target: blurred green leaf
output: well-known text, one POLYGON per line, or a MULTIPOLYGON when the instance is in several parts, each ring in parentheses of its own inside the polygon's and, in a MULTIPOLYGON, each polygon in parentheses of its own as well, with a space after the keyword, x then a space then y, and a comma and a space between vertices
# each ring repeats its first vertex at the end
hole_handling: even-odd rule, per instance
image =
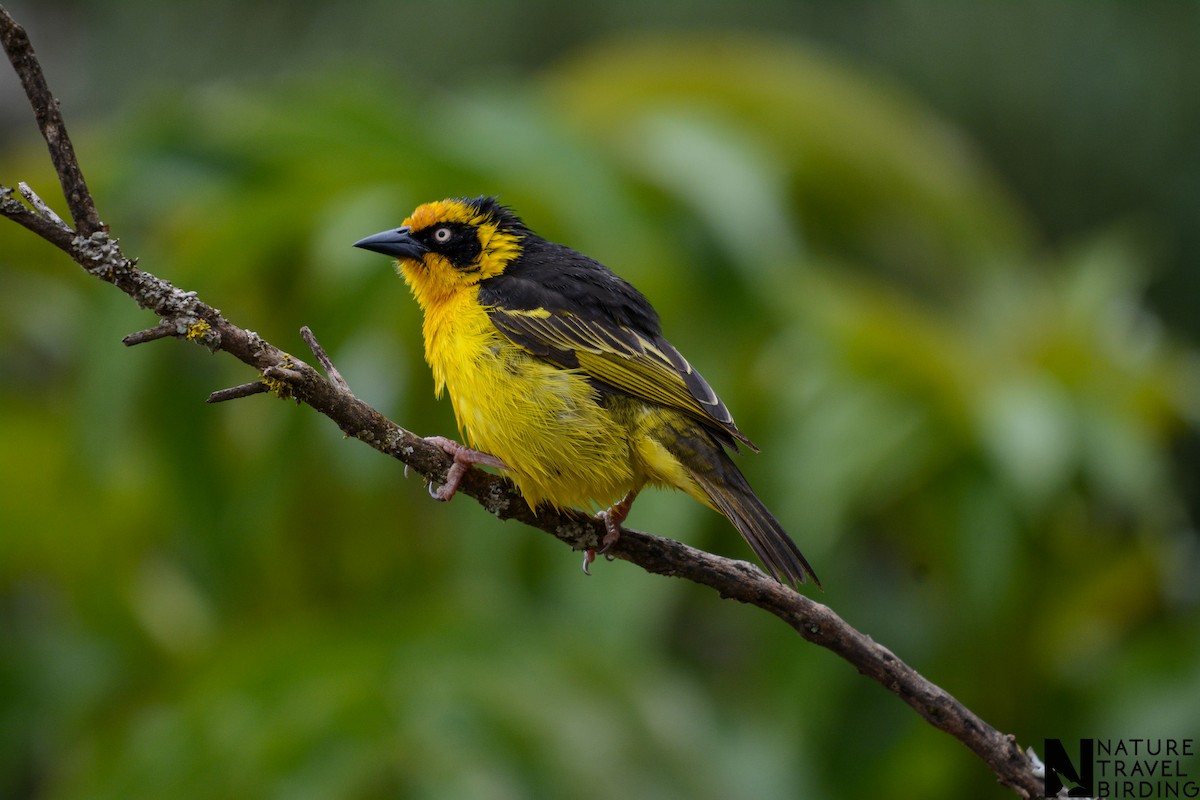
MULTIPOLYGON (((787 40, 738 37, 627 40, 576 53, 532 82, 491 74, 462 89, 426 92, 378 71, 344 70, 257 86, 223 84, 143 98, 88 134, 85 162, 103 212, 131 256, 303 358, 298 328, 311 325, 358 394, 418 433, 454 433, 449 407, 433 400, 415 305, 385 261, 349 247, 356 238, 397 223, 417 202, 455 194, 499 193, 539 232, 596 256, 642 287, 661 313, 667 334, 718 389, 764 454, 739 462, 822 574, 829 604, 993 722, 1035 746, 1043 737, 1159 732, 1150 713, 1191 689, 1200 661, 1185 641, 1197 623, 1196 550, 1172 449, 1200 420, 1199 359, 1146 307, 1143 244, 1115 229, 1060 251, 1037 249, 1033 224, 961 135, 889 81, 787 40)), ((927 798, 983 796, 993 779, 960 747, 828 654, 805 646, 777 623, 689 586, 605 563, 584 580, 575 555, 539 533, 500 523, 466 500, 434 505, 417 482, 305 409, 260 397, 206 407, 207 392, 253 378, 242 366, 171 341, 124 349, 119 336, 154 321, 22 232, 0 225, 0 631, 0 793, 33 797, 704 797, 892 794, 900 784, 927 798)), ((643 497, 630 524, 743 558, 750 556, 724 520, 681 495, 643 497)), ((35 175, 40 153, 5 153, 0 177, 35 175)), ((1194 719, 1171 718, 1180 735, 1196 735, 1194 719)))

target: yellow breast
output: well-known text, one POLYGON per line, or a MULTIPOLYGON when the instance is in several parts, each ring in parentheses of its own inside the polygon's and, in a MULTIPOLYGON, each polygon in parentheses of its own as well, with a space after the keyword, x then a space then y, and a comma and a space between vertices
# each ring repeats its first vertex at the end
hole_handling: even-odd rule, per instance
POLYGON ((499 333, 477 301, 474 287, 424 307, 425 356, 433 372, 438 394, 448 389, 460 431, 471 446, 501 459, 511 468, 508 474, 533 509, 544 502, 561 507, 608 506, 646 480, 626 426, 599 403, 599 396, 587 377, 577 370, 564 370, 533 357, 499 333))

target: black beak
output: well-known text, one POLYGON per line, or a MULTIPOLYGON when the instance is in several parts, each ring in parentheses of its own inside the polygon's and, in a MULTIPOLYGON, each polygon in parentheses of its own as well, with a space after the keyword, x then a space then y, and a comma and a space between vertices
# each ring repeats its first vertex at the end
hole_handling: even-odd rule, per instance
POLYGON ((426 246, 413 238, 408 227, 402 227, 381 232, 355 242, 353 246, 395 257, 419 260, 429 250, 426 246))

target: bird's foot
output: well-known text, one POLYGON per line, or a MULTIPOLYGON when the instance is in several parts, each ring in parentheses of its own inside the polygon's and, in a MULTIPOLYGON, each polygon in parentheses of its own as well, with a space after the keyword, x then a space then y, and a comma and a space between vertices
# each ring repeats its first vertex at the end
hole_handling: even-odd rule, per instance
POLYGON ((447 473, 445 481, 441 486, 437 486, 431 481, 428 486, 429 494, 436 500, 444 502, 450 500, 456 492, 463 476, 470 466, 488 466, 500 469, 509 469, 505 463, 491 455, 474 450, 447 438, 439 436, 426 437, 425 441, 440 447, 445 453, 453 458, 453 463, 447 473))
POLYGON ((585 550, 582 567, 584 574, 590 575, 589 567, 598 553, 604 555, 608 561, 614 560, 609 550, 619 541, 621 534, 621 525, 629 513, 638 492, 635 490, 628 493, 622 500, 606 509, 597 513, 595 518, 604 522, 606 532, 599 550, 589 548, 585 550))

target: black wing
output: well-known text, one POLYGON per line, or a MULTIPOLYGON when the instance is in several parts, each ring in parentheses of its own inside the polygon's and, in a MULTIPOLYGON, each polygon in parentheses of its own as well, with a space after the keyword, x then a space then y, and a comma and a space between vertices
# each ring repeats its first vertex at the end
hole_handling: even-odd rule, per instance
POLYGON ((737 428, 727 408, 707 382, 662 335, 657 313, 637 290, 602 264, 566 247, 529 236, 524 239, 522 254, 503 274, 480 282, 479 298, 497 329, 530 353, 564 368, 580 369, 612 389, 686 413, 701 422, 723 442, 734 447, 738 441, 757 449, 737 428))

